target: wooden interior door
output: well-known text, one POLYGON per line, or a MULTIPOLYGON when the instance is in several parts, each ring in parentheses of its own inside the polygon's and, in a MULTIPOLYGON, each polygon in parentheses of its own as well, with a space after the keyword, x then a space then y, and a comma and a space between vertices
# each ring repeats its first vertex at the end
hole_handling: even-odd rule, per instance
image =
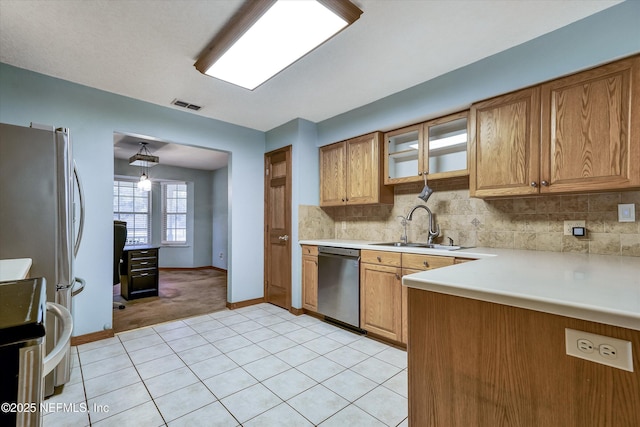
POLYGON ((289 310, 291 306, 291 145, 265 154, 265 275, 264 293, 266 301, 289 310))

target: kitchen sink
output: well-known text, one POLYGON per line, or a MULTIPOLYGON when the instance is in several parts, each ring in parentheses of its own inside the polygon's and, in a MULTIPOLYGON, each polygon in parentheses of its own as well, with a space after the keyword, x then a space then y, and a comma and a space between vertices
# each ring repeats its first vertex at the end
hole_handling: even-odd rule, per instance
POLYGON ((382 243, 374 243, 371 245, 380 246, 403 247, 424 248, 444 250, 455 250, 462 249, 462 246, 436 244, 418 243, 391 242, 384 242, 382 243))

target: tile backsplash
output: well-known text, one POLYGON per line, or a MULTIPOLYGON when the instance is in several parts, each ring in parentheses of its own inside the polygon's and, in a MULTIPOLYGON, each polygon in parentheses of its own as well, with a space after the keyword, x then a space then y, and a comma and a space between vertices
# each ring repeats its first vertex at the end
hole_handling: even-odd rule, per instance
MULTIPOLYGON (((636 219, 640 210, 640 191, 633 191, 486 200, 470 198, 466 178, 442 184, 429 182, 434 191, 427 204, 441 228, 441 236, 435 241, 446 243, 449 236, 458 245, 584 253, 640 256, 640 221, 629 223, 619 223, 617 217, 617 205, 621 203, 635 203, 636 219), (588 233, 584 238, 563 235, 564 220, 585 220, 588 233)), ((412 207, 423 202, 417 198, 422 186, 410 184, 395 187, 395 202, 393 206, 356 206, 324 208, 303 205, 299 206, 299 236, 300 240, 332 238, 387 242, 400 240, 403 230, 399 216, 406 216, 412 207)), ((407 230, 410 242, 426 242, 428 235, 428 216, 425 210, 417 210, 407 230)))

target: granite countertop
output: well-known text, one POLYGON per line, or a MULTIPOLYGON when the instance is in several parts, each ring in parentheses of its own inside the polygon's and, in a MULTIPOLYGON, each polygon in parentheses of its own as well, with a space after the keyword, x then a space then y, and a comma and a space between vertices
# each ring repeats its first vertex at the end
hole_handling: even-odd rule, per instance
POLYGON ((32 259, 28 258, 20 258, 18 259, 4 259, 0 260, 0 281, 11 281, 25 279, 29 272, 30 268, 32 264, 32 259))
POLYGON ((477 259, 478 260, 404 276, 403 285, 415 288, 528 309, 633 329, 640 330, 640 258, 617 256, 484 248, 474 248, 451 251, 401 247, 371 246, 369 242, 346 240, 325 239, 300 241, 301 244, 307 244, 403 252, 419 253, 477 259))

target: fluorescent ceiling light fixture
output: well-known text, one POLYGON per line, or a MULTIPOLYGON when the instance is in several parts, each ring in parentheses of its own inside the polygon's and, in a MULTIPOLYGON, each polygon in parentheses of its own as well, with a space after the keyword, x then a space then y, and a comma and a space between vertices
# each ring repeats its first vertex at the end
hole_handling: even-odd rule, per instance
POLYGON ((248 0, 245 4, 214 39, 194 65, 200 72, 245 88, 251 91, 308 53, 359 18, 363 12, 347 0, 248 0))

